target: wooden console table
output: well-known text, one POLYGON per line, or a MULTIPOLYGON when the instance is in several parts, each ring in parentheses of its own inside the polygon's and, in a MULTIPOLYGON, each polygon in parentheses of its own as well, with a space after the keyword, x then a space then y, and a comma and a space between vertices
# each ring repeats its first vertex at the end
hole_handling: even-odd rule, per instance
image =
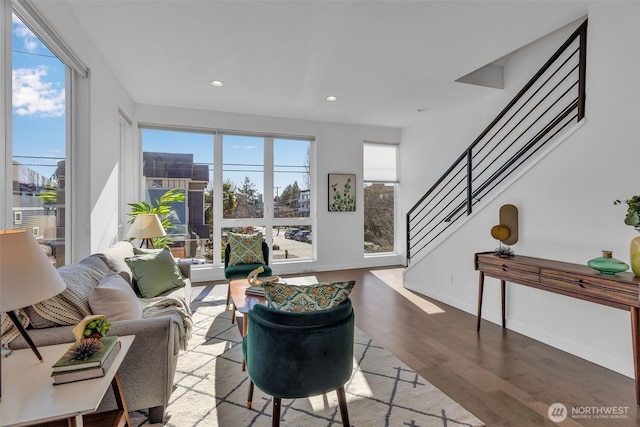
POLYGON ((640 407, 640 278, 629 272, 607 275, 601 274, 585 265, 521 256, 502 258, 490 253, 475 253, 475 269, 479 271, 479 279, 477 331, 480 332, 483 292, 485 275, 500 280, 501 290, 502 327, 505 328, 505 282, 510 282, 629 311, 631 320, 632 341, 636 398, 636 403, 640 407))

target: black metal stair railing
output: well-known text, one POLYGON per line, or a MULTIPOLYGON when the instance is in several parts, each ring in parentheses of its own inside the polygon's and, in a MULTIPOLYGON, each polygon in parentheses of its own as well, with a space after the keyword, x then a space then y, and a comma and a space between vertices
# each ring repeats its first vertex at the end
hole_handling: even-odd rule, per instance
POLYGON ((474 206, 508 178, 531 162, 542 149, 565 134, 572 124, 579 122, 585 115, 586 42, 587 20, 580 26, 529 81, 513 99, 457 159, 409 211, 406 216, 407 250, 407 264, 441 236, 462 216, 471 214, 474 206))

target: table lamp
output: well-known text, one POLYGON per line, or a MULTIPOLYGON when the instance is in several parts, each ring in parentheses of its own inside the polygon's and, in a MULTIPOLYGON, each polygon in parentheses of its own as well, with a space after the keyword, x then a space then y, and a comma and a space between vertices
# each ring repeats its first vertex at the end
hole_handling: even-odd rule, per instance
MULTIPOLYGON (((20 321, 15 311, 21 308, 27 307, 51 298, 65 290, 66 285, 32 234, 24 230, 0 230, 0 312, 4 312, 8 316, 40 361, 43 361, 42 357, 20 321)), ((1 399, 1 375, 0 377, 0 403, 1 399)))
POLYGON ((136 214, 135 219, 127 235, 130 238, 138 238, 142 239, 140 247, 146 242, 146 247, 149 248, 149 246, 154 247, 152 239, 167 235, 157 214, 147 213, 136 214))

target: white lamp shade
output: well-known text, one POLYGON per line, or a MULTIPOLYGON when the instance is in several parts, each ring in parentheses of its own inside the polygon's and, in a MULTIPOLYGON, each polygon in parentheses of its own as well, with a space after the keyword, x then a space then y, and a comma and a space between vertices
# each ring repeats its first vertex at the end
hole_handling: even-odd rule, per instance
POLYGON ((138 214, 135 219, 127 235, 130 238, 150 239, 167 235, 158 216, 155 214, 138 214))
POLYGON ((31 233, 24 230, 0 230, 0 312, 12 311, 38 303, 53 297, 65 290, 66 285, 45 253, 31 233))

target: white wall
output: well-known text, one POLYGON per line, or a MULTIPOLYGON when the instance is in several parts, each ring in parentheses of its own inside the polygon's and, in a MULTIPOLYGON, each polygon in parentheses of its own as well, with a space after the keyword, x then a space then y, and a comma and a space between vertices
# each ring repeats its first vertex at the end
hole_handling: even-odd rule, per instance
MULTIPOLYGON (((90 69, 90 78, 80 82, 76 96, 79 109, 76 132, 78 144, 74 148, 74 215, 72 224, 74 248, 73 260, 77 261, 88 254, 102 250, 118 239, 118 232, 122 225, 118 223, 118 203, 120 147, 118 120, 118 108, 122 107, 134 120, 134 125, 126 135, 132 144, 126 146, 124 171, 126 182, 133 182, 140 177, 140 156, 139 135, 136 124, 140 121, 160 124, 230 129, 272 133, 316 136, 315 186, 316 190, 316 222, 314 233, 318 261, 292 265, 287 269, 278 269, 280 274, 377 265, 395 265, 402 262, 401 255, 365 258, 363 252, 362 142, 366 140, 396 142, 400 140, 400 130, 396 128, 357 126, 275 118, 145 105, 135 105, 68 7, 64 2, 37 0, 35 4, 52 26, 90 69), (327 173, 355 173, 358 185, 357 202, 358 210, 353 213, 328 213, 327 208, 327 173)), ((124 203, 139 202, 139 186, 127 185, 124 203)), ((213 276, 207 275, 207 279, 223 278, 221 269, 213 276)))
MULTIPOLYGON (((149 105, 136 105, 135 122, 180 126, 188 126, 211 129, 218 128, 233 130, 295 135, 315 136, 315 161, 312 168, 312 184, 314 189, 316 223, 314 227, 314 241, 318 260, 277 266, 277 273, 281 274, 353 268, 384 265, 396 265, 402 262, 401 255, 383 256, 365 259, 363 251, 363 231, 362 150, 363 141, 368 140, 386 142, 397 142, 400 138, 400 130, 395 128, 349 125, 269 117, 149 105), (328 208, 327 196, 328 188, 327 177, 328 173, 355 173, 357 185, 356 212, 329 213, 328 208)), ((194 276, 196 281, 202 279, 223 279, 222 268, 201 272, 195 267, 194 276)))
MULTIPOLYGON (((638 77, 640 73, 640 5, 628 1, 595 5, 589 9, 586 120, 575 133, 495 199, 474 214, 456 233, 405 274, 405 286, 474 314, 477 302, 477 276, 473 264, 473 253, 495 249, 497 243, 489 234, 490 227, 498 223, 498 208, 507 202, 516 205, 520 213, 520 241, 512 248, 518 254, 585 264, 589 259, 600 256, 602 248, 613 250, 615 257, 629 263, 629 242, 638 233, 623 223, 625 208, 611 203, 616 199, 625 199, 638 193, 640 131, 639 127, 640 107, 638 77)), ((630 324, 628 312, 512 284, 508 287, 507 308, 507 327, 626 375, 633 376, 630 324)), ((407 211, 413 202, 482 129, 544 61, 537 61, 541 54, 546 58, 550 53, 546 41, 527 48, 510 60, 505 71, 505 92, 489 96, 483 101, 452 110, 434 112, 421 123, 403 130, 401 160, 403 191, 412 198, 403 200, 403 211, 407 211), (422 170, 416 173, 417 157, 427 159, 422 170)), ((500 323, 499 281, 487 278, 483 310, 484 319, 500 323)), ((470 316, 468 328, 475 328, 475 318, 470 316)))
POLYGON ((66 3, 38 0, 33 2, 50 24, 90 70, 90 79, 79 79, 73 97, 78 115, 75 119, 73 131, 76 136, 76 143, 72 149, 72 162, 73 166, 72 187, 73 206, 71 227, 73 246, 72 261, 77 261, 90 253, 106 248, 117 239, 119 225, 117 216, 119 177, 117 171, 120 158, 118 116, 118 106, 133 115, 133 102, 81 26, 66 3))

